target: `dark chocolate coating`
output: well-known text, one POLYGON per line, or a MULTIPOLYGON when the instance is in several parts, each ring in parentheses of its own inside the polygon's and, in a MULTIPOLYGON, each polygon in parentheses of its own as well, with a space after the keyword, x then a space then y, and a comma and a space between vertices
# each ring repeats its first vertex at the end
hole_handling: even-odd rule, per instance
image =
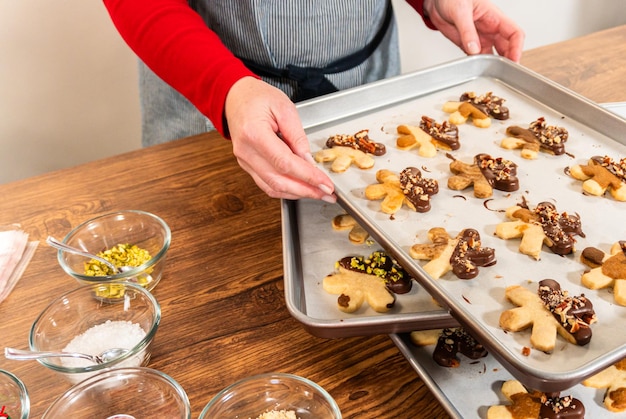
POLYGON ((489 154, 482 153, 475 156, 474 161, 476 165, 480 168, 482 174, 491 186, 496 189, 507 192, 517 191, 519 188, 519 180, 517 177, 517 164, 502 158, 492 158, 489 154))
POLYGON ((506 101, 504 99, 494 95, 490 92, 487 93, 481 96, 477 96, 472 92, 466 92, 460 96, 460 101, 471 103, 478 108, 484 113, 498 120, 505 120, 510 118, 509 109, 502 104, 506 101))
POLYGON ((437 364, 446 367, 457 367, 461 364, 456 353, 460 353, 471 359, 478 359, 487 355, 487 350, 468 333, 462 328, 451 329, 446 327, 442 332, 439 338, 433 354, 433 358, 437 364))
POLYGON ((393 258, 382 251, 376 251, 366 258, 362 256, 350 256, 342 258, 338 263, 343 268, 354 271, 377 276, 383 279, 388 290, 396 294, 401 294, 408 293, 412 287, 412 277, 399 265, 393 259, 393 258))
POLYGON ((590 342, 592 335, 590 324, 595 321, 595 313, 592 303, 583 295, 581 296, 571 297, 562 291, 559 283, 552 279, 545 279, 539 282, 539 286, 538 293, 544 304, 553 314, 554 318, 573 336, 577 344, 583 346, 590 342))
POLYGON ((495 250, 487 247, 481 247, 480 236, 477 230, 471 229, 464 229, 458 243, 454 250, 450 260, 453 272, 459 279, 471 279, 477 276, 479 272, 478 267, 490 266, 496 263, 495 256, 495 250))
POLYGON ((437 141, 445 145, 452 150, 456 150, 460 148, 459 135, 457 126, 446 121, 439 124, 433 119, 423 115, 419 127, 425 132, 437 141))
POLYGON ((430 210, 430 197, 438 192, 438 182, 433 179, 423 178, 419 169, 415 167, 406 167, 400 174, 400 182, 402 190, 407 200, 411 202, 417 212, 426 212, 430 210))

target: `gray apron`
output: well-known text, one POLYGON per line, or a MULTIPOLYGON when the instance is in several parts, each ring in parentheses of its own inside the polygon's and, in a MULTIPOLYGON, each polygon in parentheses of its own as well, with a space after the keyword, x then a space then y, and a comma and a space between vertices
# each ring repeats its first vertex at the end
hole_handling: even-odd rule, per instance
MULTIPOLYGON (((315 1, 295 0, 286 1, 250 0, 190 0, 190 4, 229 49, 266 82, 282 90, 295 101, 363 84, 398 74, 400 67, 396 26, 388 0, 319 0, 315 1)), ((181 95, 162 81, 140 62, 140 91, 142 111, 142 142, 144 146, 155 144, 213 129, 212 123, 181 95)))

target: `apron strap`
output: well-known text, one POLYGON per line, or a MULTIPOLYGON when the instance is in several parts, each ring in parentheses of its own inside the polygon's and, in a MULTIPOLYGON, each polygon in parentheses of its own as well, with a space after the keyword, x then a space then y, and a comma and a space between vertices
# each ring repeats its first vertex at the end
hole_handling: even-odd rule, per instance
POLYGON ((312 67, 302 67, 289 64, 283 69, 258 64, 250 60, 238 57, 248 68, 256 74, 262 77, 275 78, 286 78, 297 82, 297 91, 294 100, 296 102, 339 91, 326 77, 327 74, 331 74, 343 72, 358 66, 366 60, 379 46, 387 32, 391 22, 393 14, 392 2, 388 0, 383 23, 373 39, 365 47, 358 51, 335 61, 322 68, 312 67))

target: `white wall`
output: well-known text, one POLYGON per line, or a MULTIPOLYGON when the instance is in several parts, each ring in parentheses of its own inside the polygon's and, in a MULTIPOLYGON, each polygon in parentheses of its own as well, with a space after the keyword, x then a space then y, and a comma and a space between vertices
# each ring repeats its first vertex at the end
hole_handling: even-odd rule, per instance
MULTIPOLYGON (((135 58, 116 32, 101 1, 77 0, 2 0, 0 4, 0 183, 11 181, 134 149, 140 147, 139 109, 137 94, 135 58)), ((626 23, 623 0, 526 0, 522 1, 494 0, 497 5, 517 20, 527 33, 526 47, 531 48, 563 40, 597 30, 626 23)), ((393 0, 399 21, 404 72, 412 71, 463 56, 460 51, 438 33, 425 28, 420 19, 403 0, 393 0)))
POLYGON ((0 183, 54 170, 140 147, 139 114, 135 58, 116 32, 101 1, 85 0, 1 0, 0 5, 0 183))
MULTIPOLYGON (((578 0, 492 0, 503 12, 514 19, 526 33, 525 49, 530 49, 583 35, 592 32, 626 23, 626 8, 623 0, 596 0, 592 1, 578 0)), ((402 52, 402 67, 404 72, 412 71, 461 57, 463 53, 440 33, 425 28, 420 17, 413 13, 411 8, 404 0, 392 0, 396 13, 399 18, 400 40, 402 52)))

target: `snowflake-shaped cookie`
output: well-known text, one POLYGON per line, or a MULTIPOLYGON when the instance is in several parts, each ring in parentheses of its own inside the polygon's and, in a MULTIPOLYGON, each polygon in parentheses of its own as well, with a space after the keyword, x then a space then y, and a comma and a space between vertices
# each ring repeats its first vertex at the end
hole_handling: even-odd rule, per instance
POLYGON ((428 274, 436 280, 451 270, 459 279, 470 279, 475 277, 479 274, 478 266, 490 266, 496 263, 495 252, 492 248, 482 247, 479 233, 473 229, 466 229, 460 232, 456 238, 452 238, 444 228, 436 227, 428 230, 429 244, 415 244, 409 249, 409 253, 412 258, 419 260, 430 260, 422 267, 428 274))
POLYGON ((419 126, 401 125, 397 127, 398 135, 397 144, 398 148, 405 150, 409 150, 417 147, 419 155, 423 157, 432 157, 436 155, 437 149, 449 150, 456 150, 460 148, 459 135, 457 126, 446 121, 439 123, 427 116, 422 116, 419 126))
POLYGON ((563 127, 548 125, 543 117, 539 117, 538 119, 530 123, 528 128, 513 126, 508 127, 506 131, 507 137, 501 141, 501 147, 508 149, 521 149, 521 156, 526 159, 536 159, 540 150, 547 152, 554 155, 561 155, 565 153, 565 143, 568 138, 568 131, 563 127))
POLYGON ((519 248, 520 252, 539 260, 542 248, 544 244, 558 255, 566 255, 575 252, 576 235, 584 237, 579 216, 566 213, 559 213, 554 204, 547 202, 541 202, 533 209, 519 205, 507 208, 505 215, 510 221, 501 223, 496 226, 495 235, 503 240, 521 238, 519 248))
POLYGON ((377 184, 368 185, 365 190, 365 197, 370 200, 382 200, 381 205, 381 210, 385 213, 390 214, 394 214, 402 208, 403 204, 418 212, 427 212, 430 208, 430 197, 438 192, 438 184, 436 180, 422 177, 420 170, 414 167, 408 167, 398 174, 386 169, 379 170, 376 174, 377 184))
POLYGON ((626 411, 626 357, 620 361, 583 381, 582 384, 588 387, 602 389, 606 389, 604 397, 604 403, 607 409, 613 412, 622 412, 626 411))
POLYGON ((569 174, 577 180, 583 181, 582 188, 585 193, 596 196, 603 196, 608 191, 615 200, 620 201, 626 201, 626 158, 623 158, 619 161, 614 161, 608 156, 595 156, 588 160, 587 165, 574 165, 569 170, 569 174))
POLYGON ((619 241, 612 246, 608 255, 599 249, 592 247, 585 248, 581 254, 581 261, 592 269, 582 275, 581 281, 584 286, 590 289, 600 289, 612 287, 614 296, 616 303, 622 306, 626 306, 626 241, 619 241))
POLYGON ((463 190, 473 185, 474 192, 474 196, 478 198, 487 198, 492 196, 494 188, 502 191, 511 192, 519 189, 519 181, 517 177, 517 165, 511 161, 501 158, 494 158, 484 153, 475 156, 472 164, 466 163, 449 156, 453 160, 449 166, 450 170, 454 175, 448 179, 448 187, 453 190, 463 190))
POLYGON ((505 291, 505 298, 517 306, 502 312, 499 321, 500 327, 507 331, 516 332, 531 328, 530 342, 533 347, 544 352, 551 353, 556 345, 556 337, 557 333, 572 344, 585 345, 590 341, 591 337, 590 325, 596 321, 595 313, 590 302, 584 296, 570 297, 567 292, 561 291, 557 281, 547 279, 539 282, 538 293, 534 293, 519 285, 508 286, 505 291))
POLYGON ((584 419, 585 415, 585 407, 581 401, 570 396, 548 395, 544 393, 536 391, 529 392, 518 380, 509 380, 504 382, 501 387, 501 392, 510 403, 506 405, 494 405, 490 406, 487 412, 487 419, 514 419, 518 418, 531 419, 553 418, 560 419, 584 419))

